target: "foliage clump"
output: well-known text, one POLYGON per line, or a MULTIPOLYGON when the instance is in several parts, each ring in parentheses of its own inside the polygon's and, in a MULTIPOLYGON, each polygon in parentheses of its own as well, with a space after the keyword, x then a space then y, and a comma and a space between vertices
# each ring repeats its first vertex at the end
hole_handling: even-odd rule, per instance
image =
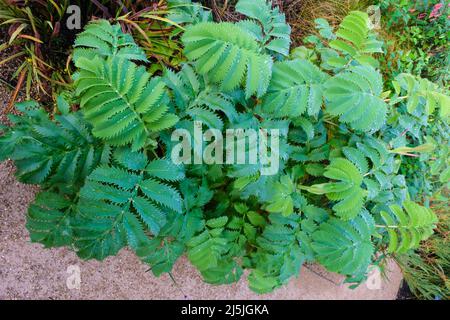
MULTIPOLYGON (((146 70, 145 57, 131 38, 106 21, 93 22, 76 39, 74 89, 59 97, 55 115, 48 116, 34 101, 18 105, 24 116, 11 116, 14 126, 6 129, 0 140, 0 160, 12 157, 18 168, 18 177, 22 182, 42 184, 42 190, 28 211, 27 224, 32 240, 47 246, 70 246, 81 258, 102 260, 127 246, 148 265, 156 275, 169 271, 184 252, 209 284, 233 283, 241 278, 244 269, 249 269, 249 286, 258 293, 270 292, 298 274, 304 262, 316 262, 347 277, 347 281, 358 284, 365 280, 371 266, 381 265, 388 255, 411 250, 432 234, 437 218, 430 209, 415 202, 410 192, 413 187, 405 173, 404 157, 437 153, 436 144, 448 144, 448 97, 445 91, 422 79, 405 74, 388 81, 395 91, 384 91, 388 85, 382 79, 377 58, 382 44, 369 26, 367 13, 351 12, 336 31, 324 24, 313 49, 290 48, 290 30, 282 13, 265 0, 241 0, 235 8, 247 18, 236 23, 183 19, 186 30, 181 38, 187 60, 180 70, 165 69, 161 75, 153 75, 146 70), (170 157, 175 145, 169 137, 175 128, 193 132, 195 121, 202 121, 204 127, 223 131, 230 128, 280 130, 279 171, 273 175, 263 175, 261 164, 174 164, 170 157), (430 126, 439 126, 443 129, 433 138, 426 133, 430 126)), ((437 156, 443 164, 434 168, 433 175, 448 182, 448 152, 437 156)))

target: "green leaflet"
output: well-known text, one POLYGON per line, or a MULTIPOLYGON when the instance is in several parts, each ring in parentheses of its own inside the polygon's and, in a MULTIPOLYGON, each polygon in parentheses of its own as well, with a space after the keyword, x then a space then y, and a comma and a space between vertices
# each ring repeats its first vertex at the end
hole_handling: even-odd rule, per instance
POLYGON ((386 120, 387 105, 380 97, 383 87, 381 75, 378 71, 370 67, 357 66, 349 68, 345 71, 336 75, 328 80, 325 84, 325 91, 326 109, 331 115, 338 116, 340 121, 348 124, 353 129, 361 131, 377 131, 383 126, 386 120))
POLYGON ((272 8, 271 2, 266 0, 240 0, 236 5, 236 11, 245 15, 250 18, 257 20, 243 20, 238 24, 246 28, 255 35, 269 53, 271 52, 280 54, 286 57, 289 53, 291 28, 285 21, 285 15, 281 13, 278 7, 272 8))
MULTIPOLYGON (((256 196, 255 192, 265 192, 266 188, 270 188, 263 180, 267 179, 277 178, 277 173, 265 176, 264 171, 269 168, 261 161, 257 161, 255 165, 247 162, 246 164, 233 164, 228 168, 227 176, 235 178, 235 188, 240 191, 245 198, 252 194, 256 196), (261 185, 266 184, 266 186, 261 185)), ((288 160, 289 146, 286 137, 289 126, 289 120, 265 120, 261 121, 252 115, 240 114, 240 117, 234 127, 255 130, 253 133, 258 132, 261 128, 266 129, 270 133, 271 130, 278 130, 279 136, 279 149, 269 147, 268 149, 271 153, 271 158, 278 156, 281 168, 284 161, 288 160)), ((234 134, 237 143, 243 143, 245 147, 246 159, 258 152, 258 143, 257 145, 258 134, 234 134)), ((263 153, 261 154, 267 161, 271 160, 263 153)), ((267 196, 260 199, 266 201, 267 196)), ((268 140, 272 139, 270 136, 268 140)))
POLYGON ((189 64, 185 64, 178 74, 166 69, 163 80, 172 91, 174 95, 175 102, 178 108, 185 112, 195 121, 201 121, 211 128, 222 129, 223 125, 222 116, 227 117, 230 122, 235 122, 238 115, 235 109, 232 97, 224 93, 215 85, 207 82, 199 76, 189 64))
POLYGON ((152 161, 147 165, 146 170, 148 174, 159 179, 169 181, 176 181, 183 180, 185 177, 184 168, 180 165, 176 165, 169 159, 157 159, 152 161))
POLYGON ((256 269, 248 276, 249 286, 253 291, 258 293, 260 294, 267 293, 272 291, 276 288, 280 286, 278 281, 276 277, 267 275, 262 271, 256 269))
POLYGON ((240 277, 242 273, 241 267, 232 259, 226 257, 227 253, 232 249, 232 243, 225 237, 225 226, 229 220, 225 215, 219 218, 206 220, 206 227, 203 232, 192 238, 187 244, 188 248, 187 253, 189 259, 200 271, 207 282, 214 284, 229 283, 237 281, 240 277))
POLYGON ((27 183, 49 185, 59 185, 67 189, 76 188, 83 184, 85 177, 99 164, 109 160, 109 147, 93 137, 90 131, 90 127, 84 120, 79 112, 55 116, 54 120, 50 120, 48 114, 36 103, 31 101, 24 103, 17 104, 17 108, 26 116, 16 116, 12 115, 9 117, 14 126, 6 129, 4 135, 0 137, 0 160, 10 158, 14 161, 17 168, 16 175, 20 181, 27 183))
POLYGON ((151 78, 143 66, 139 67, 134 63, 119 57, 112 57, 105 60, 97 57, 92 60, 81 58, 75 63, 79 69, 75 84, 77 93, 80 97, 80 106, 85 117, 93 126, 93 133, 96 137, 104 139, 111 145, 121 146, 131 142, 133 151, 138 150, 147 145, 157 144, 151 136, 156 132, 172 127, 178 120, 177 116, 169 112, 168 99, 164 83, 157 77, 151 78))
POLYGON ((267 293, 284 284, 293 276, 297 276, 305 259, 301 248, 299 217, 296 213, 286 218, 279 214, 272 214, 269 216, 270 222, 262 234, 257 240, 258 250, 254 255, 255 265, 255 270, 250 274, 248 279, 250 288, 258 293, 267 293))
POLYGON ((330 271, 348 275, 363 274, 365 273, 371 261, 374 249, 371 238, 375 228, 373 219, 365 210, 362 214, 349 221, 344 221, 334 218, 329 219, 327 222, 320 224, 319 228, 312 235, 312 247, 316 255, 317 260, 330 271))
POLYGON ((419 205, 411 201, 406 201, 402 204, 405 210, 404 212, 401 207, 397 205, 390 206, 391 213, 383 211, 382 210, 381 215, 385 223, 385 228, 389 237, 389 241, 388 252, 404 253, 411 249, 417 248, 421 240, 424 240, 432 234, 437 222, 437 218, 433 211, 428 208, 419 205))
MULTIPOLYGON (((407 102, 407 112, 414 114, 419 105, 424 105, 425 110, 424 111, 427 116, 432 114, 438 108, 440 117, 448 123, 450 119, 450 98, 439 89, 437 85, 426 79, 419 78, 409 74, 403 73, 394 78, 393 84, 397 94, 405 93, 409 98, 407 102)), ((393 99, 392 103, 396 103, 402 100, 393 99)))
POLYGON ((262 111, 276 117, 286 117, 295 118, 307 112, 310 116, 317 116, 321 108, 323 99, 323 83, 327 80, 328 76, 317 67, 307 60, 295 59, 297 60, 278 62, 274 64, 272 78, 268 90, 261 107, 262 111))
POLYGON ((315 261, 315 253, 312 247, 312 234, 319 228, 320 224, 328 220, 330 216, 328 212, 321 208, 317 207, 313 205, 307 205, 302 208, 303 211, 302 215, 302 219, 300 223, 300 232, 298 232, 297 236, 301 244, 301 251, 304 256, 305 261, 315 261))
POLYGON ((294 203, 292 195, 295 191, 295 187, 293 183, 288 176, 282 176, 279 182, 274 183, 272 186, 272 192, 273 194, 267 205, 265 209, 269 212, 280 213, 285 216, 291 215, 294 211, 294 203))
POLYGON ((187 29, 182 38, 183 43, 185 47, 184 53, 191 61, 195 61, 196 71, 203 75, 207 75, 212 82, 220 84, 223 91, 230 91, 235 89, 243 82, 246 96, 248 98, 254 94, 260 98, 267 90, 271 76, 272 58, 268 55, 261 53, 258 44, 252 36, 243 29, 234 24, 225 22, 221 23, 204 22, 192 26, 187 29))
POLYGON ((44 191, 38 194, 35 200, 29 207, 27 215, 26 227, 30 234, 30 238, 32 242, 38 242, 42 244, 47 248, 64 246, 72 244, 73 238, 73 231, 71 227, 71 220, 76 213, 75 207, 73 204, 73 197, 56 193, 44 191))
POLYGON ((178 24, 193 24, 205 21, 212 21, 212 16, 211 11, 204 8, 200 3, 194 2, 190 0, 168 0, 167 3, 170 10, 166 18, 169 20, 178 24))
POLYGON ((362 174, 366 174, 369 170, 368 163, 364 154, 359 150, 353 147, 343 147, 343 152, 347 159, 349 159, 358 169, 361 173, 362 174))
POLYGON ((383 43, 377 40, 374 34, 369 30, 369 18, 366 12, 353 11, 343 19, 336 33, 337 39, 330 41, 330 47, 350 56, 353 59, 357 61, 362 65, 366 65, 374 67, 378 67, 378 61, 370 55, 374 53, 383 53, 382 47, 383 43))
POLYGON ((363 175, 368 175, 374 173, 378 170, 383 169, 390 157, 386 144, 378 139, 371 137, 367 137, 362 141, 356 142, 354 147, 347 146, 343 147, 342 151, 346 158, 352 162, 359 170, 363 175))
POLYGON ((195 233, 203 229, 204 223, 201 210, 191 207, 189 211, 181 215, 172 211, 168 213, 166 225, 161 230, 158 236, 153 238, 143 245, 138 247, 136 253, 144 262, 149 264, 153 273, 158 276, 166 272, 170 272, 175 262, 186 250, 186 242, 190 240, 195 233))
MULTIPOLYGON (((171 210, 182 213, 182 198, 175 188, 146 175, 147 173, 164 180, 176 180, 180 175, 174 176, 172 172, 162 172, 155 163, 140 160, 131 164, 121 161, 121 166, 100 166, 88 177, 85 185, 80 192, 80 201, 78 205, 79 214, 75 222, 76 238, 75 244, 81 258, 90 258, 103 259, 108 256, 116 254, 122 247, 128 244, 132 249, 136 250, 148 243, 147 230, 156 237, 167 222, 167 212, 171 210), (135 164, 140 163, 140 168, 135 164)), ((144 157, 141 153, 128 152, 126 159, 144 157)), ((120 159, 120 155, 115 157, 120 159)))
POLYGON ((331 200, 340 201, 332 207, 337 215, 346 220, 355 217, 360 211, 364 204, 365 192, 361 187, 362 179, 361 175, 351 163, 343 159, 333 159, 330 165, 325 169, 324 176, 331 179, 339 180, 341 182, 329 183, 327 187, 328 191, 326 196, 331 200))
POLYGON ((75 49, 73 55, 74 61, 77 63, 80 59, 85 58, 91 60, 98 56, 105 58, 112 57, 118 57, 123 59, 146 62, 148 61, 144 52, 134 41, 131 35, 123 33, 119 24, 112 25, 106 20, 98 20, 90 23, 85 27, 84 31, 77 36, 74 45, 75 49))
POLYGON ((185 251, 185 246, 183 242, 175 240, 171 242, 164 238, 157 237, 157 238, 150 240, 150 242, 139 248, 136 253, 141 259, 141 260, 150 265, 152 271, 155 276, 159 276, 164 273, 169 272, 172 270, 174 264, 178 259, 185 251))
POLYGON ((167 217, 167 222, 158 235, 145 244, 138 247, 136 253, 143 261, 151 265, 152 272, 157 276, 165 272, 170 272, 175 262, 180 256, 186 252, 187 242, 195 236, 199 232, 203 231, 205 227, 205 222, 203 219, 203 213, 201 208, 211 200, 212 194, 204 180, 201 185, 197 181, 190 179, 185 179, 180 182, 180 189, 183 199, 183 213, 181 214, 169 210, 167 217))
POLYGON ((316 28, 319 32, 320 35, 324 38, 328 40, 332 40, 336 39, 336 35, 333 32, 333 28, 332 28, 327 20, 323 18, 318 18, 314 20, 316 27, 316 28))
POLYGON ((330 165, 325 168, 324 176, 330 179, 338 180, 340 182, 332 182, 313 185, 309 187, 301 186, 301 188, 315 194, 325 194, 331 201, 340 201, 334 205, 333 209, 340 218, 346 220, 352 219, 358 215, 363 207, 366 193, 361 187, 363 177, 357 168, 349 160, 342 158, 333 158, 330 165))
POLYGON ((377 213, 381 210, 387 210, 388 206, 394 203, 401 203, 407 198, 406 189, 405 177, 398 172, 398 162, 393 154, 388 151, 387 146, 382 140, 371 137, 366 137, 361 140, 355 137, 356 142, 353 147, 347 146, 342 148, 342 152, 348 160, 352 162, 364 176, 363 183, 367 192, 367 200, 377 204, 372 210, 372 213, 377 213))

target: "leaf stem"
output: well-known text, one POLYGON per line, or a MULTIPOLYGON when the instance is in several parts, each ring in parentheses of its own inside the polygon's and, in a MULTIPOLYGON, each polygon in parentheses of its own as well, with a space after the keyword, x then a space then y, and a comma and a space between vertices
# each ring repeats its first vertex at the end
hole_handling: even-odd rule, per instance
POLYGON ((384 225, 375 225, 375 227, 380 228, 389 228, 396 229, 400 228, 398 226, 384 225))
MULTIPOLYGON (((402 96, 397 98, 396 100, 403 100, 408 98, 409 97, 407 94, 406 96, 402 96)), ((393 99, 390 98, 386 98, 388 99, 384 99, 384 102, 389 102, 393 99)))

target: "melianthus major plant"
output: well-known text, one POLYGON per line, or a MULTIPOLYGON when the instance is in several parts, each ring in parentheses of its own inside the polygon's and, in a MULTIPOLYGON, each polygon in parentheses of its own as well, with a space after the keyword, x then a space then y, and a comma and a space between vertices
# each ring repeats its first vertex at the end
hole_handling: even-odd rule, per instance
POLYGON ((105 20, 93 21, 77 38, 73 57, 78 71, 74 76, 74 92, 67 92, 58 98, 57 112, 50 116, 33 101, 17 104, 22 116, 9 116, 14 126, 1 128, 5 132, 0 139, 0 159, 12 158, 17 166, 17 177, 24 183, 41 184, 41 191, 28 211, 27 225, 32 241, 42 243, 46 247, 69 246, 83 259, 103 259, 128 247, 150 266, 155 275, 170 271, 176 260, 185 253, 209 284, 235 283, 242 276, 244 268, 251 270, 248 278, 251 289, 259 293, 269 292, 285 284, 307 262, 317 262, 329 270, 346 275, 348 282, 363 282, 371 265, 377 265, 391 254, 406 252, 431 235, 437 219, 430 209, 413 201, 408 193, 409 183, 404 173, 404 157, 436 152, 434 146, 439 143, 442 148, 432 174, 446 184, 448 180, 448 143, 449 97, 432 82, 405 74, 390 80, 396 92, 386 91, 376 58, 382 51, 382 44, 370 28, 367 15, 361 12, 350 12, 335 33, 323 20, 319 23, 321 38, 314 38, 315 49, 298 48, 290 51, 290 29, 280 11, 265 0, 240 0, 235 9, 248 18, 236 23, 192 20, 182 38, 187 61, 179 72, 168 69, 160 76, 152 76, 145 67, 146 57, 130 36, 105 20), (280 171, 274 175, 262 175, 260 164, 210 165, 202 164, 176 165, 169 159, 174 146, 169 134, 175 129, 193 130, 194 121, 201 121, 205 127, 223 130, 230 128, 254 129, 275 128, 280 130, 280 171), (439 138, 428 136, 430 127, 441 128, 439 138))

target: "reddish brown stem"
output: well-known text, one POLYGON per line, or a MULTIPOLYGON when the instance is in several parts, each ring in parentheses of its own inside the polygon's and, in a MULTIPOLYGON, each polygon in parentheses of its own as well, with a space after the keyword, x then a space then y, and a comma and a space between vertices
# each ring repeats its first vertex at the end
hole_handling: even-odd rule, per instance
POLYGON ((8 114, 11 110, 17 98, 19 92, 22 86, 25 79, 26 72, 25 68, 24 70, 22 70, 19 76, 17 84, 8 104, 3 112, 4 114, 8 114))

